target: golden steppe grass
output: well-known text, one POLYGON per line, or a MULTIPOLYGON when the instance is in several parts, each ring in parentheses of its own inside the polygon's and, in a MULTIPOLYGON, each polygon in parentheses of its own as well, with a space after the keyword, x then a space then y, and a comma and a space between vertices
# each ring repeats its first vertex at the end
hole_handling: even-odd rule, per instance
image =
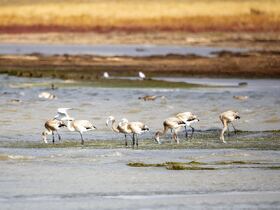
POLYGON ((81 1, 73 0, 68 1, 64 0, 56 1, 36 0, 0 0, 0 31, 10 30, 14 28, 30 30, 53 30, 92 31, 125 30, 129 31, 142 30, 158 30, 203 31, 280 31, 280 0, 183 0, 144 0, 140 1, 132 0, 85 0, 81 1))

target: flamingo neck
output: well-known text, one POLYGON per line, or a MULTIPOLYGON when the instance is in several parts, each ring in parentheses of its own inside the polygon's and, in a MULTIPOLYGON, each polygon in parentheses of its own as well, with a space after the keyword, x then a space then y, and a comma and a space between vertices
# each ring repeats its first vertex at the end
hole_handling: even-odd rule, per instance
POLYGON ((67 123, 67 127, 69 131, 75 131, 74 127, 72 126, 72 122, 68 120, 67 123))
POLYGON ((119 133, 120 132, 118 128, 117 127, 115 118, 113 121, 112 119, 112 127, 111 127, 113 131, 119 133))

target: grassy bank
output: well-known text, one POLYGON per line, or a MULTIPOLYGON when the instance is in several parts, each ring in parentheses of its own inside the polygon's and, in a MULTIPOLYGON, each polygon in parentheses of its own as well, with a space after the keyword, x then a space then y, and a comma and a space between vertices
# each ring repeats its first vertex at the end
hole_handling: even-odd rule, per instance
POLYGON ((99 1, 88 0, 80 1, 73 0, 69 1, 61 0, 62 1, 28 0, 21 1, 17 0, 10 1, 0 0, 0 32, 9 32, 13 33, 24 32, 43 32, 58 31, 62 32, 67 31, 83 32, 90 31, 104 32, 113 31, 125 31, 129 32, 142 31, 187 31, 194 32, 217 31, 256 31, 254 32, 280 31, 280 2, 275 0, 259 0, 253 1, 249 0, 239 1, 229 0, 225 1, 221 0, 178 0, 172 1, 164 0, 158 1, 154 0, 134 1, 125 0, 115 1, 111 0, 99 1))

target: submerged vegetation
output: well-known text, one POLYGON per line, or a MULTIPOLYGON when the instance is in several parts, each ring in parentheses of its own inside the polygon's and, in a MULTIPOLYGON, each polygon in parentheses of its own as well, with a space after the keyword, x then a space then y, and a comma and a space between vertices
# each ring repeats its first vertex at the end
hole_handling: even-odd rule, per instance
POLYGON ((279 170, 280 168, 279 166, 271 165, 271 163, 265 163, 249 161, 229 161, 221 162, 203 163, 195 161, 190 161, 192 162, 172 162, 158 163, 152 164, 154 163, 133 162, 129 162, 127 165, 131 167, 164 167, 168 170, 214 170, 229 169, 235 168, 237 167, 233 165, 237 165, 239 169, 240 168, 259 168, 264 169, 279 170), (250 165, 254 165, 257 164, 261 166, 252 166, 250 165))

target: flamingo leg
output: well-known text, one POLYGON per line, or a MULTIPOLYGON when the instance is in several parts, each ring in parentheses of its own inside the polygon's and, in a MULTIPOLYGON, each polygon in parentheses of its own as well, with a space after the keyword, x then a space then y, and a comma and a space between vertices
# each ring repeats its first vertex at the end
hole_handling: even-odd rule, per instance
POLYGON ((84 145, 84 140, 81 132, 79 132, 81 137, 81 144, 84 145))
POLYGON ((57 132, 59 131, 56 131, 58 136, 59 142, 61 139, 61 137, 59 133, 57 132))
POLYGON ((221 132, 220 136, 220 140, 224 143, 226 143, 226 141, 224 139, 224 133, 227 129, 227 125, 225 123, 224 126, 221 132))
POLYGON ((52 141, 54 145, 55 140, 54 133, 52 130, 52 141))
POLYGON ((138 135, 136 133, 136 146, 138 150, 138 135))
POLYGON ((133 150, 134 149, 135 141, 135 134, 133 134, 132 145, 133 150))
POLYGON ((191 137, 192 139, 193 135, 195 129, 191 126, 190 127, 192 130, 191 137))
POLYGON ((231 124, 234 130, 234 131, 236 135, 237 131, 232 122, 231 124))
POLYGON ((127 148, 128 144, 127 139, 127 135, 125 133, 125 145, 127 148))
POLYGON ((185 130, 185 137, 188 138, 188 134, 187 127, 186 125, 184 126, 185 130))

